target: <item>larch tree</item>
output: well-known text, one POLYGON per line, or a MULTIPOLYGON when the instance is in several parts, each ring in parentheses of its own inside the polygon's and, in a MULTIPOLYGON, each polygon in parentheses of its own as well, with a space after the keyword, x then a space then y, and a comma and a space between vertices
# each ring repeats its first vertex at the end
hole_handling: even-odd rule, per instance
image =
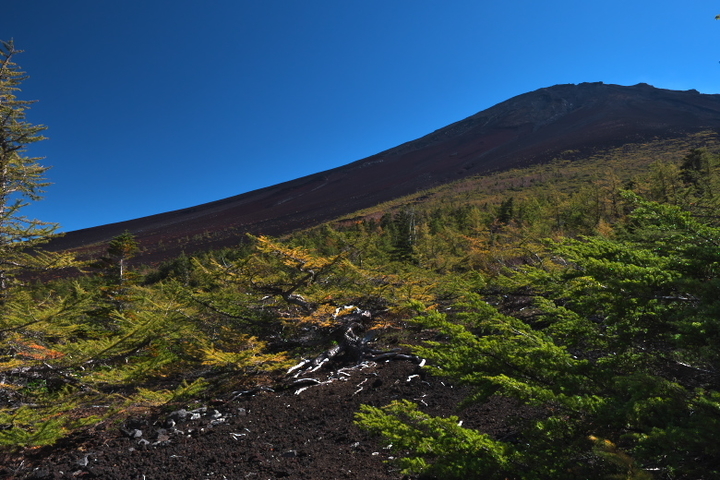
POLYGON ((21 214, 22 208, 41 198, 42 189, 50 184, 43 178, 48 168, 39 163, 41 158, 27 156, 27 145, 43 140, 42 132, 47 128, 43 125, 34 125, 26 120, 26 112, 34 101, 17 99, 21 83, 28 77, 14 62, 14 57, 22 51, 16 49, 12 40, 0 42, 0 296, 4 297, 18 273, 30 269, 67 265, 68 256, 33 252, 32 248, 46 241, 57 229, 59 225, 29 218, 21 214))
POLYGON ((129 277, 128 266, 129 260, 135 256, 140 250, 140 246, 132 232, 126 231, 123 233, 113 238, 108 247, 107 256, 102 259, 114 273, 115 278, 121 285, 126 283, 129 277))

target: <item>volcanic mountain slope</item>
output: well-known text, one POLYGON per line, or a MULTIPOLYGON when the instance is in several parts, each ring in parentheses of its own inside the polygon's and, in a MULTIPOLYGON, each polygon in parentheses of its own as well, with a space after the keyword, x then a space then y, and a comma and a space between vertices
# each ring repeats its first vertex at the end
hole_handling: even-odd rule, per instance
POLYGON ((175 256, 182 251, 190 252, 203 249, 237 244, 244 233, 279 235, 318 224, 349 213, 409 194, 470 176, 545 162, 564 151, 588 152, 657 137, 667 138, 704 130, 720 130, 720 95, 701 94, 696 91, 676 91, 659 89, 643 84, 628 87, 598 83, 559 85, 520 95, 423 137, 350 164, 280 184, 194 207, 123 222, 74 231, 50 243, 52 250, 72 249, 86 254, 126 230, 134 233, 144 248, 143 261, 156 261, 175 256))

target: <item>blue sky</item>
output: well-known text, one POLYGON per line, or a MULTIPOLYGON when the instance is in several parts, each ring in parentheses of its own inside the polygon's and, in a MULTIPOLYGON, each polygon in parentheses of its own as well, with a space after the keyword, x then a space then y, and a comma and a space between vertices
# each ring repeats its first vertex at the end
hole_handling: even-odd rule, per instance
POLYGON ((556 84, 600 81, 630 86, 641 82, 664 88, 720 93, 720 23, 714 20, 720 5, 711 0, 645 2, 609 0, 600 3, 565 0, 488 2, 475 0, 304 0, 3 0, 0 39, 12 39, 24 53, 15 59, 31 77, 23 86, 22 99, 38 100, 29 113, 30 121, 47 125, 49 140, 33 145, 29 153, 46 157, 42 163, 51 167, 45 199, 24 209, 26 215, 59 224, 66 231, 126 220, 205 203, 349 163, 419 137, 519 94, 556 84))

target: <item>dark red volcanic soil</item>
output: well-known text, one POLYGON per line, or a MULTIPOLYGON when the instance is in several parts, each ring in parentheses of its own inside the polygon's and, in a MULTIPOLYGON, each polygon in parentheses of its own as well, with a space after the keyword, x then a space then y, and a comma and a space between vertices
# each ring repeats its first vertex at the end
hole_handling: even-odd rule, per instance
POLYGON ((361 404, 382 406, 396 399, 407 399, 420 403, 425 412, 435 415, 458 415, 467 427, 475 428, 504 439, 513 432, 508 419, 521 413, 509 400, 495 398, 486 404, 460 411, 456 408, 466 391, 438 378, 418 376, 418 365, 407 361, 396 360, 347 370, 330 383, 313 386, 303 391, 292 389, 276 392, 262 392, 208 405, 196 404, 184 406, 188 414, 179 411, 152 414, 131 418, 122 425, 104 425, 55 447, 43 448, 21 459, 0 459, 0 477, 14 479, 100 478, 110 480, 167 480, 213 478, 222 479, 299 479, 326 480, 343 478, 384 480, 404 478, 394 465, 386 462, 394 455, 384 444, 357 428, 352 422, 361 404))
POLYGON ((129 221, 71 232, 51 244, 51 249, 74 249, 108 240, 126 230, 133 232, 147 250, 142 261, 156 261, 186 252, 213 247, 236 245, 245 232, 276 235, 307 227, 408 194, 474 175, 548 161, 561 152, 569 150, 590 151, 654 137, 672 137, 696 131, 720 128, 720 96, 658 89, 642 84, 630 87, 594 83, 575 85, 558 85, 521 95, 416 140, 348 165, 215 202, 129 221))

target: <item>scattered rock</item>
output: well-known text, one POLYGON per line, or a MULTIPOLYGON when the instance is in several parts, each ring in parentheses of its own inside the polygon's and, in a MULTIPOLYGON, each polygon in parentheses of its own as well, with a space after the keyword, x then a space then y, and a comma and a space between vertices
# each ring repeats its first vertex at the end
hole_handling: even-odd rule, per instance
POLYGON ((180 409, 170 413, 168 421, 173 421, 173 423, 176 421, 184 421, 189 416, 189 412, 188 411, 184 409, 180 409))
POLYGON ((419 403, 422 409, 432 415, 460 415, 468 428, 479 428, 491 435, 506 437, 514 431, 511 423, 506 421, 508 415, 523 414, 517 406, 504 400, 459 412, 456 407, 468 391, 461 388, 449 388, 428 374, 424 382, 405 380, 416 372, 417 364, 405 360, 379 364, 369 362, 361 368, 348 369, 336 374, 333 381, 324 381, 332 376, 327 372, 320 385, 309 383, 310 388, 298 397, 291 388, 272 393, 262 389, 263 395, 242 395, 215 407, 181 408, 168 414, 144 415, 128 420, 122 429, 113 428, 97 429, 50 447, 29 451, 14 463, 2 461, 2 465, 13 479, 42 479, 101 478, 109 480, 174 480, 178 478, 285 478, 323 480, 343 478, 361 478, 365 480, 398 480, 402 477, 393 464, 386 462, 390 453, 382 449, 386 444, 360 430, 353 422, 361 404, 383 406, 393 399, 407 399, 419 403), (77 462, 87 455, 88 465, 82 466, 77 462), (201 417, 191 421, 193 412, 201 417), (365 388, 355 393, 361 385, 365 388))

